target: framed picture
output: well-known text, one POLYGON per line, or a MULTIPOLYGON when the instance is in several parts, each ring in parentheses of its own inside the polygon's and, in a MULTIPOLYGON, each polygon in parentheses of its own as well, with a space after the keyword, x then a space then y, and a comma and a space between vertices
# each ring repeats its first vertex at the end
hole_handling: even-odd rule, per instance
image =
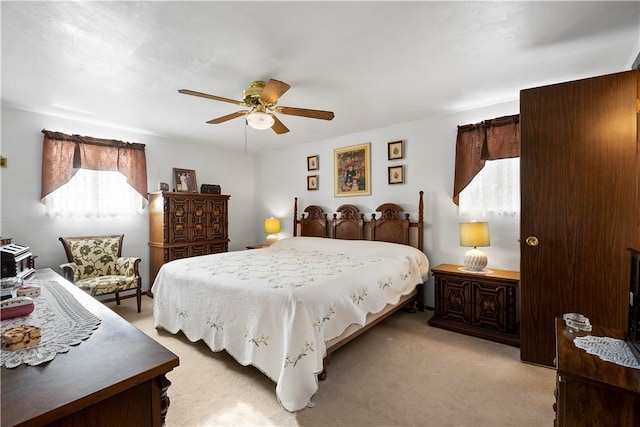
POLYGON ((175 191, 180 192, 197 192, 196 174, 194 170, 187 169, 173 168, 174 185, 175 191))
POLYGON ((307 176, 307 190, 311 191, 314 190, 318 190, 319 186, 318 185, 319 178, 318 175, 314 175, 310 176, 307 176))
POLYGON ((370 143, 365 143, 359 145, 351 146, 334 150, 334 193, 335 197, 346 196, 371 195, 370 158, 370 143))
POLYGON ((403 141, 401 140, 399 141, 389 142, 388 145, 388 160, 404 159, 403 141))
POLYGON ((307 167, 308 171, 312 171, 320 169, 319 168, 319 158, 318 154, 313 156, 308 156, 307 159, 307 167))
POLYGON ((391 184, 400 184, 404 183, 404 166, 391 166, 393 167, 388 167, 388 183, 391 184))

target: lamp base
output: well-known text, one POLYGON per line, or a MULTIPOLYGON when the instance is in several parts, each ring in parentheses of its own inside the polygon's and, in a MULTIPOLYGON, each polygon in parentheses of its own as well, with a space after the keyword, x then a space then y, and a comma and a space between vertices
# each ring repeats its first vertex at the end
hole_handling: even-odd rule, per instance
POLYGON ((278 241, 278 237, 274 234, 269 234, 266 238, 266 244, 270 245, 278 241))
POLYGON ((476 248, 473 248, 465 253, 464 258, 464 264, 468 272, 474 272, 478 273, 483 272, 488 263, 488 259, 486 254, 476 248))

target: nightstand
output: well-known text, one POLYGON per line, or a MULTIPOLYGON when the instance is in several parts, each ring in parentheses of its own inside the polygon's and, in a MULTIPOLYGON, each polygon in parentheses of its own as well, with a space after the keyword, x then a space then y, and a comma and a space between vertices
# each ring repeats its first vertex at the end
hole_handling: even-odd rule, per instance
POLYGON ((257 244, 253 245, 248 245, 247 244, 246 249, 259 249, 268 247, 271 245, 265 244, 257 244))
POLYGON ((519 331, 519 287, 520 273, 515 271, 491 269, 492 273, 480 274, 471 273, 459 270, 464 266, 447 264, 442 264, 432 269, 435 285, 435 315, 428 321, 430 325, 511 345, 518 346, 520 342, 519 331))

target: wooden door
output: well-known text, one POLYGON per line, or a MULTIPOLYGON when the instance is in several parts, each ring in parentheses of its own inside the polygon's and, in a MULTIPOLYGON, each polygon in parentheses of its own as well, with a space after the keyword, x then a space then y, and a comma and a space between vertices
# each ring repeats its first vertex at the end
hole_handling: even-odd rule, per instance
POLYGON ((620 73, 521 91, 520 101, 521 133, 521 360, 552 367, 555 354, 554 319, 567 312, 578 312, 587 316, 593 325, 625 330, 627 321, 629 264, 627 247, 638 245, 638 172, 637 125, 638 71, 620 73), (531 236, 536 237, 539 245, 527 244, 526 239, 531 236))

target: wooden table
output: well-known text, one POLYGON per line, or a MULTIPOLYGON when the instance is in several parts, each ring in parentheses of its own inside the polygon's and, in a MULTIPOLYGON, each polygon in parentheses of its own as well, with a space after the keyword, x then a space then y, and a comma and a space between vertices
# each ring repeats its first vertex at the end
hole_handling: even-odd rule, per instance
POLYGON ((556 426, 640 426, 640 369, 629 368, 610 362, 605 361, 576 347, 573 341, 575 337, 588 335, 624 339, 624 332, 595 326, 591 332, 579 332, 573 333, 566 330, 563 319, 556 318, 556 361, 557 367, 556 386, 556 403, 553 407, 556 411, 556 426))
POLYGON ((162 426, 170 402, 166 392, 170 384, 164 375, 180 364, 178 357, 130 324, 107 307, 82 291, 50 269, 40 269, 34 274, 36 279, 58 281, 69 291, 91 312, 102 319, 101 325, 89 338, 66 353, 59 354, 50 362, 36 366, 22 365, 13 369, 1 368, 1 426, 34 426, 52 423, 57 426, 162 426))

